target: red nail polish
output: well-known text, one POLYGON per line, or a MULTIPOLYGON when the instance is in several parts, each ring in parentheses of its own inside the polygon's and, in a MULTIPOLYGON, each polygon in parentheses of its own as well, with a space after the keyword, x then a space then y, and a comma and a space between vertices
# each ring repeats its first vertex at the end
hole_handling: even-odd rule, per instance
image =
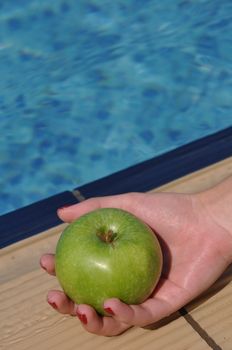
POLYGON ((56 303, 48 300, 48 303, 55 309, 57 309, 57 307, 56 303))
POLYGON ((105 307, 104 309, 108 314, 115 315, 115 314, 111 308, 109 307, 105 307))
POLYGON ((42 268, 46 271, 47 271, 46 267, 40 262, 40 264, 41 268, 42 268))
POLYGON ((82 323, 86 325, 87 323, 87 318, 85 314, 81 314, 77 312, 77 316, 82 323))

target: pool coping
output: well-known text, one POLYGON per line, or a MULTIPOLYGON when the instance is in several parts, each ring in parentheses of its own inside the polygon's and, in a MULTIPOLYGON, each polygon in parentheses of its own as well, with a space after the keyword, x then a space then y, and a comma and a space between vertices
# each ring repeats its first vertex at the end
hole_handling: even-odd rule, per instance
POLYGON ((110 175, 76 188, 71 191, 65 191, 9 213, 0 216, 0 226, 1 230, 0 239, 0 249, 7 246, 40 233, 61 223, 56 213, 58 208, 67 205, 74 204, 91 197, 111 195, 135 191, 140 192, 145 192, 175 180, 186 175, 218 162, 232 156, 232 126, 220 131, 184 145, 158 156, 117 172, 110 175))

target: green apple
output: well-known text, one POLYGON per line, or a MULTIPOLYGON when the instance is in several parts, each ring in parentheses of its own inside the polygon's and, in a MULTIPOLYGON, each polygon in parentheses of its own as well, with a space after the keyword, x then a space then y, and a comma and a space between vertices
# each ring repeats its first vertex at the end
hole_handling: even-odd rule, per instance
POLYGON ((162 253, 158 240, 151 228, 133 215, 126 211, 114 208, 102 208, 88 213, 82 216, 72 223, 67 226, 60 238, 57 245, 55 257, 55 267, 57 277, 66 295, 76 303, 91 305, 101 315, 105 314, 103 307, 104 301, 109 298, 115 297, 128 304, 140 304, 148 298, 154 289, 160 277, 162 266, 162 253))

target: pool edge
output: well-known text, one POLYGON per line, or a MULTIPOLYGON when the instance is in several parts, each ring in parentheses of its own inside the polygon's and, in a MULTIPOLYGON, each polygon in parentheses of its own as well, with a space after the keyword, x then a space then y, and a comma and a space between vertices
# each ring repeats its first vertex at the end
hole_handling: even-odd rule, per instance
POLYGON ((232 126, 221 131, 207 136, 150 159, 101 179, 89 183, 78 188, 80 192, 86 199, 94 196, 111 195, 133 191, 142 192, 148 191, 153 188, 158 187, 198 170, 220 161, 232 155, 232 126))
POLYGON ((34 203, 30 205, 0 216, 0 225, 1 229, 0 242, 0 247, 3 248, 19 241, 40 233, 61 223, 56 213, 57 209, 62 206, 74 204, 91 197, 100 196, 112 195, 134 191, 141 192, 145 192, 175 180, 232 156, 232 126, 221 131, 192 142, 168 152, 120 171, 108 176, 73 189, 73 191, 66 191, 43 200, 34 203))

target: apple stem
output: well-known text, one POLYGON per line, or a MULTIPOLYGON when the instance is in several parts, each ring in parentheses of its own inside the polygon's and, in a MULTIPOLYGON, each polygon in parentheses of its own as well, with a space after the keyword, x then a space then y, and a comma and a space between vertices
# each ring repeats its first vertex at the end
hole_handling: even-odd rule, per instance
POLYGON ((98 232, 97 235, 103 242, 108 243, 108 244, 113 243, 113 242, 115 239, 117 235, 116 233, 111 230, 106 231, 108 232, 98 232))

